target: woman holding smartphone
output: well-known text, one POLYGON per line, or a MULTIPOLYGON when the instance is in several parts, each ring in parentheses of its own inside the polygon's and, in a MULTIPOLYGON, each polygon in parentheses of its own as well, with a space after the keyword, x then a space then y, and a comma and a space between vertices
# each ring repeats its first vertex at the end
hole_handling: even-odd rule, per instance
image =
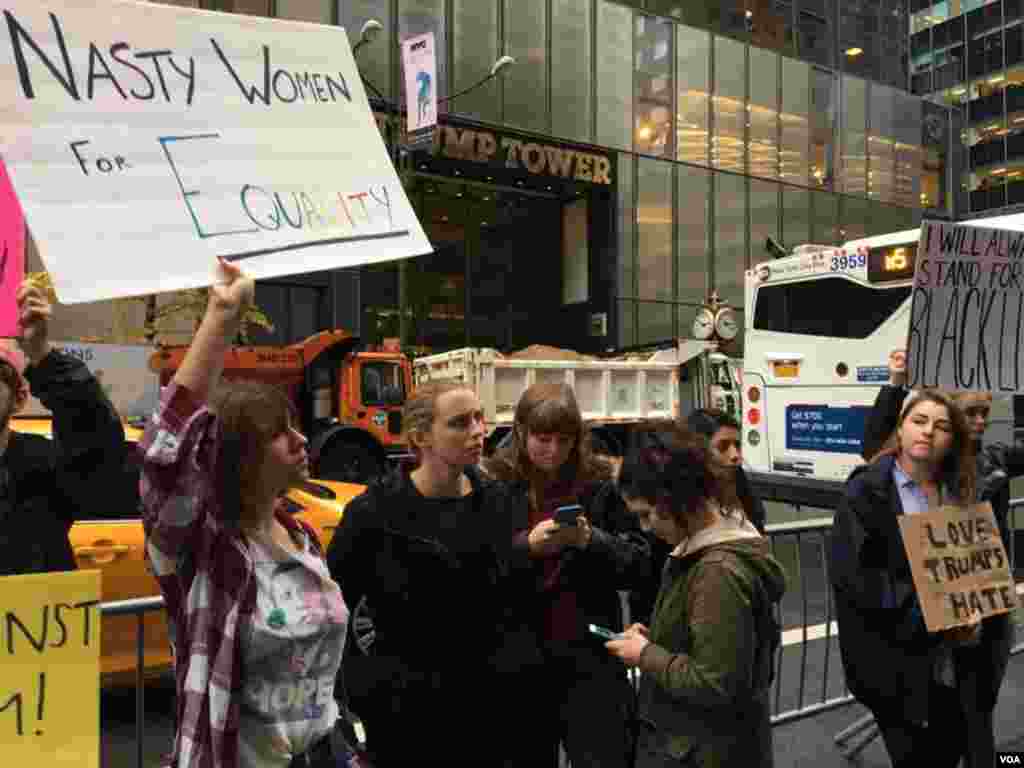
POLYGON ((563 384, 536 384, 525 391, 516 407, 512 440, 484 465, 490 474, 506 484, 512 494, 524 501, 519 510, 512 556, 513 571, 521 580, 522 611, 539 639, 543 657, 542 675, 538 678, 530 728, 535 751, 533 766, 556 766, 559 744, 563 745, 573 765, 595 768, 624 768, 629 764, 632 693, 623 669, 603 652, 602 640, 588 631, 589 623, 617 630, 622 627, 621 603, 617 591, 634 588, 650 577, 650 550, 635 519, 628 513, 613 483, 610 465, 592 454, 579 407, 571 389, 563 384))
POLYGON ((646 530, 653 532, 671 548, 650 627, 634 623, 622 636, 607 642, 607 649, 627 665, 642 670, 638 723, 637 768, 664 768, 683 765, 705 768, 771 768, 773 761, 768 695, 779 634, 772 608, 785 592, 785 574, 769 551, 769 543, 745 517, 730 514, 719 502, 719 490, 706 453, 706 441, 669 421, 652 423, 634 431, 632 448, 619 477, 621 493, 646 530))

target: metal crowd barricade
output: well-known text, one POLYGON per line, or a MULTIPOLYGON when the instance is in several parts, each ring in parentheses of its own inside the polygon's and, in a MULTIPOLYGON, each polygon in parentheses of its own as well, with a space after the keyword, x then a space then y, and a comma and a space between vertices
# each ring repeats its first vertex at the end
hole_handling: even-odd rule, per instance
POLYGON ((101 617, 112 616, 135 615, 137 620, 136 627, 136 677, 135 681, 136 691, 136 756, 138 768, 142 768, 144 757, 145 706, 145 641, 144 620, 146 613, 164 609, 164 602, 161 596, 102 603, 100 607, 101 617))
MULTIPOLYGON (((799 522, 767 525, 767 533, 773 553, 786 565, 789 582, 785 608, 778 606, 777 617, 783 630, 783 639, 776 658, 776 677, 772 694, 772 725, 779 725, 853 703, 853 699, 845 683, 830 697, 830 672, 840 661, 832 658, 833 641, 839 637, 834 622, 831 590, 828 575, 827 538, 833 521, 828 517, 799 522), (787 668, 785 650, 799 645, 799 663, 795 706, 781 708, 787 668), (812 681, 808 680, 808 656, 811 643, 825 639, 820 695, 808 697, 812 681), (798 601, 798 622, 786 622, 794 598, 798 601), (812 616, 811 601, 816 597, 823 600, 818 617, 812 616), (815 553, 812 562, 804 562, 804 555, 810 549, 815 553), (784 550, 792 545, 795 557, 787 558, 784 550)), ((105 616, 137 615, 136 713, 137 763, 143 765, 144 718, 144 616, 147 612, 164 609, 161 596, 101 604, 101 614, 105 616)), ((869 714, 835 735, 834 741, 846 757, 853 758, 878 735, 877 727, 869 714)), ((1010 531, 1016 531, 1017 509, 1024 506, 1024 497, 1010 501, 1010 531)), ((1016 562, 1015 540, 1012 535, 1007 547, 1012 569, 1016 562)), ((1011 653, 1015 655, 1024 651, 1024 639, 1013 647, 1011 653)), ((639 685, 639 675, 630 675, 634 686, 639 685)), ((623 600, 624 608, 628 610, 628 602, 623 600)))

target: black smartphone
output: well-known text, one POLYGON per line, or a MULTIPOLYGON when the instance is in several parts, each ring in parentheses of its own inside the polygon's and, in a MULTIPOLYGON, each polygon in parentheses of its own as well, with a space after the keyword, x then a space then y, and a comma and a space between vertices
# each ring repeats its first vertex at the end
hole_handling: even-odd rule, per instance
POLYGON ((593 634, 606 640, 616 640, 621 638, 621 634, 612 631, 606 628, 593 624, 589 624, 589 631, 593 634))
POLYGON ((573 527, 577 525, 577 518, 582 512, 582 506, 578 504, 573 504, 557 508, 552 519, 561 526, 573 527))

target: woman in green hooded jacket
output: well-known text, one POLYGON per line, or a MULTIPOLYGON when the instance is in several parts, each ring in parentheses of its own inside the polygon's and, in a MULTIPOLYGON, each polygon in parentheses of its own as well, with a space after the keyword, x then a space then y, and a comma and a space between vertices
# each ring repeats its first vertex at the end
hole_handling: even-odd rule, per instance
POLYGON ((637 767, 698 766, 705 768, 771 768, 773 761, 768 697, 779 634, 773 607, 786 590, 784 570, 769 553, 768 542, 744 516, 731 514, 715 501, 717 488, 700 438, 670 422, 656 422, 634 431, 634 444, 620 472, 619 487, 628 507, 639 516, 641 524, 671 546, 649 629, 637 623, 606 645, 609 651, 642 672, 637 735, 637 767))

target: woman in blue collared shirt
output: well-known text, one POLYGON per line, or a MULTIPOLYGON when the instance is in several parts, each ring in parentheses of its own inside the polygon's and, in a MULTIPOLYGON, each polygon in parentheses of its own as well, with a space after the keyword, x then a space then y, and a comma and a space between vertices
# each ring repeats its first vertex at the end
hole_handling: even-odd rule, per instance
POLYGON ((991 713, 998 684, 998 662, 981 641, 989 621, 940 633, 929 633, 923 621, 897 521, 899 515, 920 513, 941 505, 974 503, 976 496, 976 470, 966 418, 949 397, 931 389, 906 399, 896 431, 872 462, 853 472, 833 522, 830 575, 836 602, 843 665, 850 690, 874 714, 894 768, 924 765, 954 768, 963 756, 969 768, 994 765, 994 742, 991 713))

